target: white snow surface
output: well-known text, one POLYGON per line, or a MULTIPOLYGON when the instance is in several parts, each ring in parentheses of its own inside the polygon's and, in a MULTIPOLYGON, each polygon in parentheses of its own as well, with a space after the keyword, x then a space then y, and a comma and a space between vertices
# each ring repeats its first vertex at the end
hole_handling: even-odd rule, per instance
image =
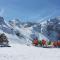
POLYGON ((58 48, 43 48, 39 47, 29 46, 17 44, 12 44, 12 47, 3 47, 1 48, 0 46, 0 60, 59 60, 60 58, 60 49, 58 48))

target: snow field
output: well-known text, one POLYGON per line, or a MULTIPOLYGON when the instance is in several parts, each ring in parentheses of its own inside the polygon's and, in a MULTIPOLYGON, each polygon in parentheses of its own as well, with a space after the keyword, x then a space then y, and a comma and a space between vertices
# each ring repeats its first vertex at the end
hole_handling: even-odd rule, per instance
POLYGON ((0 47, 0 60, 59 60, 60 58, 60 49, 58 48, 44 48, 31 46, 22 45, 16 44, 12 44, 12 47, 3 47, 5 48, 1 47, 3 48, 0 47))

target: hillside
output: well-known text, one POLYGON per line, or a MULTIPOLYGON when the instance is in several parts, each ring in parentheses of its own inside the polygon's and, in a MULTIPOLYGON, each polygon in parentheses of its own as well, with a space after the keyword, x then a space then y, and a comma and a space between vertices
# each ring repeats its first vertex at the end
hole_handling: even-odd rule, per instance
POLYGON ((31 42, 35 37, 36 39, 36 37, 40 40, 44 39, 53 41, 57 40, 57 34, 58 34, 60 30, 59 26, 60 28, 60 18, 58 17, 47 20, 37 23, 35 22, 22 22, 18 19, 11 20, 7 22, 6 19, 5 21, 3 17, 0 17, 0 22, 1 20, 0 25, 0 33, 5 33, 8 38, 10 42, 10 43, 14 43, 25 44, 31 44, 31 42))

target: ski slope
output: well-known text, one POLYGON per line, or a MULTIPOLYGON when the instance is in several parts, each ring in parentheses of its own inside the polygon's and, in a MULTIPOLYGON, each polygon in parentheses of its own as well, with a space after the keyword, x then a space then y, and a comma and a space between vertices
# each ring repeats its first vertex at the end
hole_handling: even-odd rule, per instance
POLYGON ((13 44, 12 47, 3 47, 1 48, 0 46, 0 60, 59 60, 60 58, 60 49, 58 48, 43 48, 30 46, 22 45, 17 44, 13 44))

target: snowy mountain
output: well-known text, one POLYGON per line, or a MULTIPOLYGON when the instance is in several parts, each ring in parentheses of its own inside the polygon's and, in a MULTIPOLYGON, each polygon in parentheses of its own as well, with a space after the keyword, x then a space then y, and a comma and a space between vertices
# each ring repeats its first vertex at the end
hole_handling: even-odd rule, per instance
POLYGON ((18 19, 10 20, 9 22, 5 21, 3 17, 0 17, 0 33, 5 33, 7 36, 10 42, 10 43, 14 43, 25 44, 31 44, 31 42, 34 38, 38 37, 39 40, 43 39, 50 40, 54 40, 58 39, 54 36, 54 33, 56 36, 57 33, 56 32, 59 28, 60 30, 60 18, 59 17, 47 20, 44 21, 39 23, 33 22, 22 22, 18 19), (51 30, 47 31, 49 30, 46 30, 50 28, 46 28, 49 26, 51 27, 52 26, 54 27, 49 29, 51 30), (52 34, 50 36, 47 36, 49 35, 47 34, 51 32, 52 34), (55 37, 55 39, 53 39, 52 35, 53 33, 54 38, 55 37), (49 24, 50 24, 51 25, 49 25, 49 24), (56 28, 57 28, 57 29, 56 30, 56 28), (52 31, 52 29, 53 29, 53 30, 52 31))
POLYGON ((58 37, 59 39, 58 35, 60 34, 60 18, 59 17, 55 17, 55 18, 50 19, 44 22, 44 25, 42 21, 42 31, 43 35, 45 35, 49 40, 54 41, 59 40, 58 37))
MULTIPOLYGON (((33 40, 32 36, 34 33, 33 31, 35 31, 35 27, 33 28, 34 25, 35 25, 35 23, 33 24, 32 23, 27 23, 27 22, 25 23, 24 22, 20 22, 20 20, 19 19, 11 20, 9 22, 5 21, 3 17, 0 17, 0 20, 1 22, 0 22, 0 33, 5 33, 7 36, 10 42, 12 43, 20 43, 20 44, 26 44, 29 43, 30 44, 32 39, 33 40), (31 24, 32 24, 32 25, 31 24), (31 26, 30 26, 31 25, 31 26)), ((37 25, 38 25, 38 24, 37 25)))

